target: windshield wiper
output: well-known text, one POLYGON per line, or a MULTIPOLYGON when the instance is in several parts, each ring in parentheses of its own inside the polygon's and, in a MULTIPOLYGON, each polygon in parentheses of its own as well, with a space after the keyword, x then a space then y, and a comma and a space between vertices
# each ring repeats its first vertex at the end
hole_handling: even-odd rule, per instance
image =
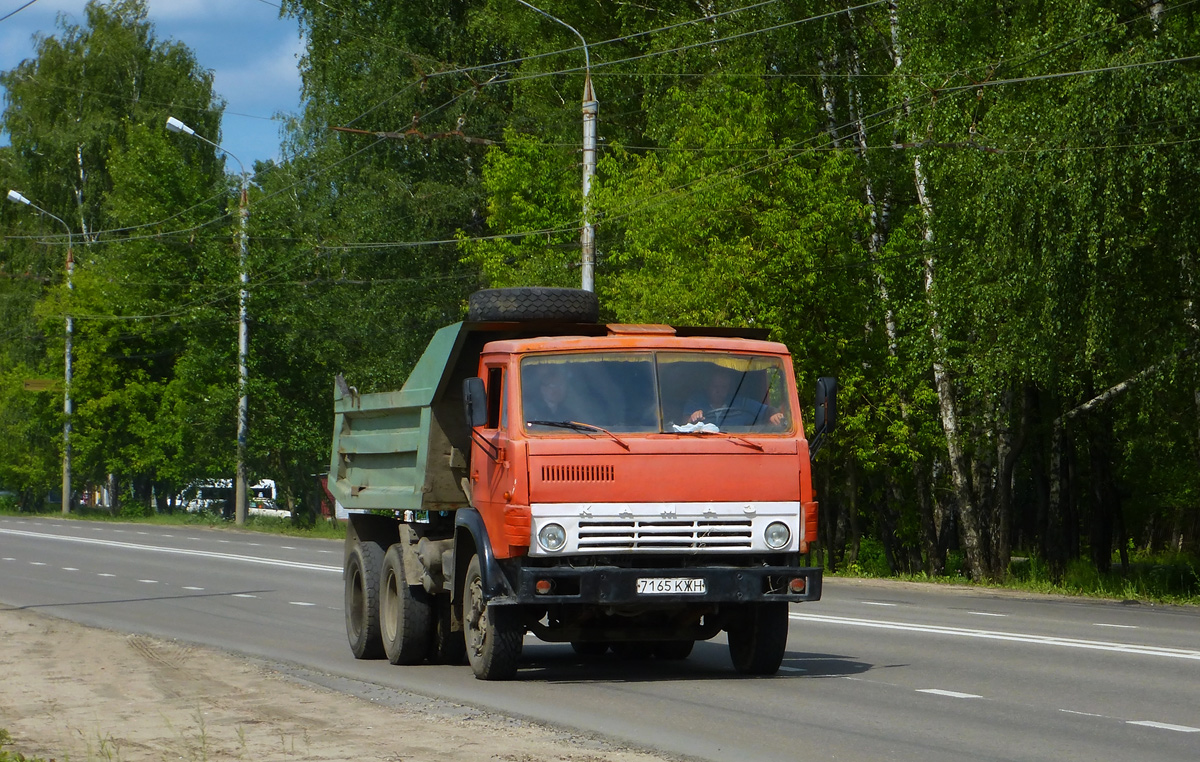
POLYGON ((671 432, 679 435, 704 437, 708 436, 728 439, 737 443, 760 451, 765 451, 761 445, 737 435, 725 432, 703 431, 698 429, 693 431, 683 431, 671 432))
POLYGON ((540 425, 574 430, 582 433, 597 432, 604 433, 625 449, 630 450, 629 445, 612 432, 604 428, 594 424, 572 421, 531 420, 526 422, 526 426, 535 425, 540 425))

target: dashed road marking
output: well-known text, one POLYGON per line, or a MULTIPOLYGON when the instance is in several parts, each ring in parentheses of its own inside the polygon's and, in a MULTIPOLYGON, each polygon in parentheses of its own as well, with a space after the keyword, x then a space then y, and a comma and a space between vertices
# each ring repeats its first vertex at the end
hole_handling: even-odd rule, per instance
POLYGON ((790 613, 789 618, 796 621, 861 627, 980 639, 1023 643, 1036 645, 1102 651, 1200 661, 1200 650, 1151 646, 1139 644, 1088 640, 1013 632, 1005 632, 848 617, 814 614, 790 613))
POLYGON ((79 571, 79 569, 75 567, 62 567, 62 570, 67 571, 79 571))
POLYGON ((242 598, 257 598, 257 596, 252 594, 246 594, 233 594, 233 597, 242 598))
POLYGON ((97 576, 111 578, 116 576, 115 574, 109 573, 97 573, 97 576))
POLYGON ((977 616, 994 617, 1001 618, 1009 616, 1005 614, 987 612, 983 612, 973 611, 969 614, 977 616))
POLYGON ((1105 718, 1105 715, 1093 713, 1072 710, 1064 709, 1059 709, 1059 711, 1065 713, 1074 715, 1090 717, 1097 718, 1105 718))
POLYGON ((1152 721, 1127 721, 1127 724, 1147 727, 1156 729, 1169 730, 1178 732, 1191 733, 1200 732, 1200 728, 1187 726, 1177 725, 1152 721))
POLYGON ((309 607, 317 605, 309 602, 290 601, 289 603, 292 605, 302 606, 309 607))
MULTIPOLYGON (((340 565, 336 566, 258 557, 245 555, 160 546, 78 537, 47 534, 18 530, 0 529, 0 535, 10 535, 97 545, 140 551, 145 551, 195 556, 210 558, 313 571, 329 572, 341 574, 343 570, 340 565)), ((219 542, 230 542, 228 539, 219 542)))
POLYGON ((39 566, 46 566, 47 564, 43 562, 38 562, 32 561, 31 560, 30 565, 39 566))
POLYGON ((138 581, 142 583, 153 584, 158 584, 158 580, 148 579, 139 579, 138 581))
POLYGON ((183 589, 191 591, 202 591, 206 588, 194 586, 184 586, 183 589))
POLYGON ((916 692, 929 694, 953 698, 970 699, 982 698, 981 695, 958 692, 939 689, 917 689, 916 692))
POLYGON ((778 668, 780 671, 794 673, 805 673, 808 671, 806 669, 795 667, 782 666, 778 668))
POLYGON ((898 605, 894 603, 867 601, 860 602, 865 605, 884 607, 894 607, 898 605))
POLYGON ((1130 625, 1119 624, 1101 623, 1094 623, 1093 626, 1110 628, 1125 629, 1138 629, 1138 626, 1130 625))

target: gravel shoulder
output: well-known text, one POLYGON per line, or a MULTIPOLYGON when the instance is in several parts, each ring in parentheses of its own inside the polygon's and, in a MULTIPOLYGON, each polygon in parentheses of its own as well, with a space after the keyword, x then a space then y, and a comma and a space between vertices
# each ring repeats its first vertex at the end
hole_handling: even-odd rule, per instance
POLYGON ((13 742, 6 750, 49 760, 208 760, 429 760, 435 762, 551 762, 662 762, 670 758, 621 748, 602 741, 487 713, 476 709, 380 688, 371 700, 350 696, 315 684, 337 685, 334 677, 306 675, 301 668, 286 673, 261 662, 179 642, 111 632, 21 610, 0 610, 0 729, 8 729, 13 742))

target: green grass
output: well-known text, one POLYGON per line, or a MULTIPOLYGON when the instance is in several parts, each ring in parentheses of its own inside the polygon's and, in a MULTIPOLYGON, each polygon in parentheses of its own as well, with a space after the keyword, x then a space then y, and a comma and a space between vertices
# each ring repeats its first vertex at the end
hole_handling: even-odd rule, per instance
POLYGON ((1014 557, 1004 580, 990 583, 975 583, 964 575, 961 553, 948 554, 946 575, 935 577, 925 574, 891 574, 878 542, 864 540, 860 548, 859 560, 830 576, 887 579, 1024 591, 1037 593, 1182 605, 1200 605, 1200 559, 1187 553, 1131 551, 1129 567, 1123 570, 1115 553, 1111 572, 1101 574, 1089 560, 1077 559, 1070 562, 1061 577, 1056 579, 1046 564, 1036 556, 1014 557))
POLYGON ((48 505, 38 512, 19 511, 14 503, 0 500, 0 515, 58 517, 72 520, 119 523, 135 522, 145 524, 171 526, 196 526, 212 528, 225 528, 290 536, 332 539, 342 539, 346 536, 343 522, 317 517, 280 518, 268 516, 248 516, 243 527, 237 527, 232 519, 226 519, 214 512, 196 512, 152 513, 138 506, 124 510, 115 515, 101 509, 81 507, 65 517, 57 504, 48 505))
POLYGON ((12 739, 8 730, 0 728, 0 762, 46 762, 41 758, 30 758, 18 752, 7 751, 4 747, 12 745, 12 739))

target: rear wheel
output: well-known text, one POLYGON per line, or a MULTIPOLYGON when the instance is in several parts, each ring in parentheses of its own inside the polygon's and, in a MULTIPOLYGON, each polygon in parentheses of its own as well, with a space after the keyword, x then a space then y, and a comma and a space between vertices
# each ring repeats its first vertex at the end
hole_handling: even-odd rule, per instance
POLYGON ((788 604, 784 602, 767 602, 747 605, 741 618, 727 629, 730 654, 735 669, 740 673, 754 675, 771 675, 777 672, 785 655, 788 632, 788 604))
POLYGON ((354 656, 359 659, 381 659, 385 654, 381 637, 379 618, 379 583, 384 554, 382 547, 375 542, 365 541, 354 544, 346 561, 345 572, 344 606, 347 635, 354 656))
POLYGON ((504 680, 513 677, 522 648, 523 630, 514 608, 505 606, 489 607, 484 597, 479 558, 476 554, 471 559, 464 579, 463 600, 464 640, 468 659, 477 678, 485 680, 504 680))
POLYGON ((424 588, 408 584, 405 573, 401 544, 395 544, 388 549, 382 565, 380 603, 380 628, 385 653, 392 664, 412 665, 424 661, 430 651, 430 637, 432 625, 432 608, 429 597, 424 588))

